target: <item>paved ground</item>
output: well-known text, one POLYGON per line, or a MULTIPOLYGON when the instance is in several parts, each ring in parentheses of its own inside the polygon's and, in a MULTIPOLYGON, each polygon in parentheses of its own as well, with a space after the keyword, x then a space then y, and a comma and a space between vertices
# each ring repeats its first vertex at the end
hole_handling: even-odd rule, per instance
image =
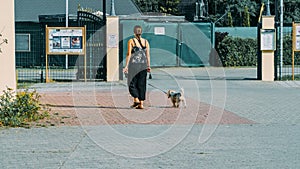
POLYGON ((0 129, 0 143, 2 147, 0 151, 0 162, 1 168, 119 168, 263 168, 299 168, 300 142, 300 112, 298 107, 300 94, 300 83, 291 81, 277 82, 263 82, 255 80, 256 74, 256 69, 248 68, 233 69, 207 68, 166 68, 164 69, 154 69, 152 74, 153 78, 147 82, 158 88, 148 87, 148 96, 145 110, 135 110, 128 108, 131 100, 126 89, 125 82, 108 83, 104 82, 45 84, 37 84, 33 86, 42 96, 42 101, 50 106, 52 111, 63 112, 68 116, 64 123, 58 123, 55 127, 26 129, 20 128, 0 129), (187 103, 187 107, 178 109, 170 107, 170 102, 160 90, 177 89, 184 88, 187 103))

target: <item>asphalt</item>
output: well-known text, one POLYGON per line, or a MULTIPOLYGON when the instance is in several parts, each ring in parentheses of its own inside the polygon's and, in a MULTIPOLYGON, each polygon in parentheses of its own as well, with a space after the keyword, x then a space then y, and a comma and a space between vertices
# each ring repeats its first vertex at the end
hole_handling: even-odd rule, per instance
POLYGON ((93 168, 181 168, 242 168, 281 169, 300 168, 300 113, 299 109, 300 81, 286 81, 264 82, 256 80, 256 68, 157 68, 152 71, 153 79, 147 81, 153 86, 148 86, 148 96, 145 110, 135 110, 128 108, 131 100, 128 94, 125 81, 113 82, 83 82, 35 84, 30 88, 35 89, 45 97, 43 101, 54 106, 57 111, 74 111, 78 117, 79 125, 71 125, 48 127, 36 127, 28 129, 20 128, 6 128, 0 129, 0 168, 93 168), (178 109, 172 108, 168 100, 161 91, 171 89, 178 90, 183 87, 188 107, 178 109))

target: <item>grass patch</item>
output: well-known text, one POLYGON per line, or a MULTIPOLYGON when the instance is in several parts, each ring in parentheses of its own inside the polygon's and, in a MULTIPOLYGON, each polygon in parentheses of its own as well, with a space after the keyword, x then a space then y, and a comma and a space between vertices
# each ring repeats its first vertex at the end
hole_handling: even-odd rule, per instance
MULTIPOLYGON (((292 80, 292 75, 286 75, 281 77, 283 78, 280 80, 292 80)), ((300 80, 300 74, 296 74, 295 76, 294 74, 294 80, 300 80)))
POLYGON ((17 83, 17 89, 24 89, 28 88, 36 83, 28 82, 23 82, 21 83, 17 83))

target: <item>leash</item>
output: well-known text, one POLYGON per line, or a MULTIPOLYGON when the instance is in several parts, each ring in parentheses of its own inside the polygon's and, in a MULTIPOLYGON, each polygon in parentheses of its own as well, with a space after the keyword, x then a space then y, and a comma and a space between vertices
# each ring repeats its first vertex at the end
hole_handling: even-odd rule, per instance
POLYGON ((163 93, 167 94, 168 93, 159 88, 149 83, 148 84, 149 86, 153 86, 152 87, 157 89, 163 92, 163 93))

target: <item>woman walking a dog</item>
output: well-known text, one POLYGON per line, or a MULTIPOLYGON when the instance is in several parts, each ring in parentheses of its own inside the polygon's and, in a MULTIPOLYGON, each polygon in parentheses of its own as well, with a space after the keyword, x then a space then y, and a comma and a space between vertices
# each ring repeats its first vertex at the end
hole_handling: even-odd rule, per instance
POLYGON ((150 48, 149 44, 147 40, 141 37, 142 31, 142 27, 138 25, 134 27, 134 37, 129 40, 128 43, 125 68, 123 70, 124 73, 127 74, 127 82, 129 90, 129 92, 133 98, 133 105, 130 107, 140 109, 144 109, 144 105, 143 105, 146 95, 146 88, 147 72, 151 72, 150 63, 150 48))

